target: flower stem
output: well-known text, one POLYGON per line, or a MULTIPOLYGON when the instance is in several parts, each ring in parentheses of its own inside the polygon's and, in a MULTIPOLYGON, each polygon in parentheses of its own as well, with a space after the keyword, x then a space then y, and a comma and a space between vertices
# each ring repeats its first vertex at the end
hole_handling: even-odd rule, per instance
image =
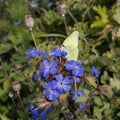
POLYGON ((76 92, 77 90, 76 78, 74 76, 74 86, 76 92))
POLYGON ((95 91, 96 91, 96 87, 95 89, 91 90, 88 96, 89 96, 89 97, 86 102, 85 104, 85 108, 83 112, 82 111, 81 119, 84 120, 84 117, 86 110, 87 112, 88 106, 87 107, 88 104, 91 100, 95 91))
POLYGON ((78 22, 71 12, 70 11, 68 8, 68 13, 75 23, 79 23, 78 22))
POLYGON ((37 45, 34 34, 33 34, 32 30, 30 30, 32 37, 34 44, 36 48, 37 49, 38 49, 37 45))
POLYGON ((24 108, 23 101, 22 103, 21 97, 19 92, 17 92, 16 97, 16 98, 18 102, 18 104, 20 108, 24 108))
POLYGON ((66 20, 64 13, 62 16, 63 18, 64 23, 67 36, 69 35, 69 32, 66 20))

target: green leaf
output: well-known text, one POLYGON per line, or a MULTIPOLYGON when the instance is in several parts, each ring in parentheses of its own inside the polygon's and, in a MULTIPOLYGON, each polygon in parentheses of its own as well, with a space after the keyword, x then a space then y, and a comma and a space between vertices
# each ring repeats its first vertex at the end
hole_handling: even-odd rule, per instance
POLYGON ((96 88, 97 86, 97 85, 93 77, 87 77, 88 82, 89 80, 90 85, 91 85, 96 88))
POLYGON ((10 40, 14 45, 18 45, 18 44, 22 43, 23 38, 21 37, 23 37, 22 33, 17 30, 15 31, 11 31, 8 35, 8 37, 10 40))
POLYGON ((42 33, 44 34, 36 34, 38 33, 34 34, 37 36, 35 37, 60 37, 65 38, 65 36, 61 34, 57 34, 53 33, 49 34, 42 33))
POLYGON ((118 89, 116 90, 120 90, 120 80, 116 78, 110 78, 110 84, 112 87, 118 89))
POLYGON ((53 111, 55 112, 51 112, 47 115, 47 119, 48 118, 52 120, 54 120, 56 117, 57 119, 61 111, 62 106, 58 106, 60 107, 56 107, 58 108, 53 111))
POLYGON ((6 100, 8 96, 5 95, 8 93, 8 92, 10 88, 10 84, 8 79, 5 79, 3 83, 3 89, 0 88, 0 97, 4 102, 6 100))
POLYGON ((101 100, 100 96, 94 96, 94 101, 97 106, 99 106, 103 105, 102 98, 101 100))
POLYGON ((61 100, 65 100, 68 96, 69 93, 65 93, 61 95, 60 98, 61 100))
POLYGON ((0 120, 11 120, 5 116, 7 115, 0 114, 0 120))
POLYGON ((117 32, 117 37, 120 37, 120 27, 117 32))
POLYGON ((120 23, 120 6, 117 6, 116 10, 115 8, 115 15, 114 13, 113 18, 119 25, 120 23))
POLYGON ((101 111, 98 107, 94 106, 94 114, 98 119, 96 120, 101 120, 102 119, 102 115, 101 111))
POLYGON ((0 54, 6 53, 7 52, 13 47, 12 44, 7 43, 4 43, 0 44, 0 54))
POLYGON ((102 26, 106 25, 106 22, 107 24, 109 20, 108 19, 109 16, 108 15, 107 9, 104 5, 102 8, 99 4, 98 6, 94 6, 93 9, 94 10, 99 14, 99 16, 95 16, 95 22, 94 20, 90 27, 93 28, 101 27, 102 26))
POLYGON ((103 111, 110 108, 110 103, 105 103, 102 109, 100 110, 103 111))
POLYGON ((78 97, 75 102, 76 103, 82 102, 86 102, 88 98, 88 96, 80 96, 82 97, 78 97))

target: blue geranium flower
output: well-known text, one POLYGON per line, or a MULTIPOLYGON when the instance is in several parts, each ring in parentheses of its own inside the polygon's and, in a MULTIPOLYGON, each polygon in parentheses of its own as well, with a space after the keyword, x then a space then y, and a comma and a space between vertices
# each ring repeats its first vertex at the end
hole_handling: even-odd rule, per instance
POLYGON ((82 67, 82 62, 78 62, 73 60, 70 60, 66 63, 65 68, 66 66, 66 70, 72 70, 72 75, 79 76, 81 76, 83 74, 84 70, 83 65, 82 67))
POLYGON ((72 96, 72 99, 75 100, 79 97, 83 96, 85 94, 81 91, 75 91, 72 96))
POLYGON ((53 88, 52 82, 49 82, 44 86, 45 90, 43 90, 43 92, 48 100, 54 100, 58 99, 61 94, 61 93, 54 89, 53 88))
POLYGON ((36 49, 29 49, 27 53, 28 58, 33 58, 37 56, 38 54, 38 50, 36 49))
POLYGON ((55 61, 49 62, 48 60, 44 60, 43 63, 43 65, 41 65, 40 70, 40 75, 42 80, 45 80, 48 76, 49 78, 49 74, 53 74, 57 73, 57 62, 55 61))
POLYGON ((61 56, 65 57, 67 54, 67 52, 59 48, 53 48, 51 54, 49 55, 56 57, 63 57, 61 56))
POLYGON ((30 114, 33 120, 37 120, 39 118, 40 114, 40 113, 39 109, 35 108, 35 107, 32 103, 29 108, 30 114))
POLYGON ((5 1, 4 0, 0 0, 1 3, 5 1))
POLYGON ((13 24, 16 25, 20 24, 20 20, 19 19, 15 19, 14 21, 13 19, 13 24))
POLYGON ((30 8, 38 8, 38 3, 36 2, 31 2, 30 6, 32 7, 30 8))
POLYGON ((33 77, 34 80, 36 81, 39 76, 38 74, 34 74, 33 77))
MULTIPOLYGON (((75 91, 72 96, 72 99, 75 100, 79 97, 81 97, 85 94, 81 91, 75 91)), ((78 102, 78 107, 83 110, 84 110, 85 104, 84 102, 80 102, 79 104, 78 102)))
POLYGON ((49 54, 46 52, 41 50, 33 49, 29 49, 27 53, 28 58, 33 58, 37 56, 37 55, 41 55, 47 57, 49 54))
POLYGON ((97 77, 100 75, 100 71, 98 69, 97 70, 95 66, 92 66, 91 70, 90 70, 93 75, 97 77))
POLYGON ((45 111, 39 112, 41 111, 37 108, 35 108, 35 107, 32 103, 29 108, 30 113, 33 120, 38 120, 38 119, 42 120, 46 120, 47 116, 47 114, 53 110, 53 106, 52 105, 47 109, 43 110, 45 111))
POLYGON ((80 102, 79 104, 78 102, 78 107, 82 110, 86 109, 85 108, 85 103, 84 102, 80 102))
POLYGON ((70 81, 69 77, 66 76, 64 79, 62 74, 58 74, 56 77, 56 78, 57 79, 52 81, 52 85, 53 89, 55 89, 61 93, 65 92, 69 92, 71 90, 72 86, 70 84, 71 81, 70 81))

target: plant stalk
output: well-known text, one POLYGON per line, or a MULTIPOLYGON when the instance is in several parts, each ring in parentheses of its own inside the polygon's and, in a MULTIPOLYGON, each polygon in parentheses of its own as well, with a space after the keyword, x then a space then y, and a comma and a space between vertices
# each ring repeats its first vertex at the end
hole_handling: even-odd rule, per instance
POLYGON ((81 119, 84 120, 84 116, 87 109, 87 106, 88 104, 91 100, 95 91, 96 91, 96 88, 94 89, 90 92, 88 96, 89 96, 89 97, 86 102, 85 104, 85 108, 83 112, 82 111, 81 119))
POLYGON ((36 48, 37 49, 38 49, 37 45, 34 34, 33 34, 32 30, 30 30, 32 37, 34 44, 36 48))
POLYGON ((67 36, 69 35, 69 32, 66 20, 64 13, 62 16, 63 18, 64 23, 67 36))

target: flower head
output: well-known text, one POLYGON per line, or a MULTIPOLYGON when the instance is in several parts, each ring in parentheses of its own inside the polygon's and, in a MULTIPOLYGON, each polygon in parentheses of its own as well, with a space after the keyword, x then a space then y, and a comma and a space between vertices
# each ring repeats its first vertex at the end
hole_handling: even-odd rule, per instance
POLYGON ((54 89, 53 88, 53 83, 52 82, 48 82, 44 87, 45 89, 44 88, 43 92, 48 100, 54 100, 58 99, 61 94, 61 93, 54 89))
POLYGON ((4 0, 0 0, 1 3, 5 1, 4 0))
POLYGON ((85 94, 81 91, 75 91, 72 96, 72 99, 75 100, 79 97, 83 96, 85 94))
POLYGON ((20 24, 20 20, 19 19, 15 19, 14 21, 13 19, 13 24, 16 25, 20 24))
POLYGON ((100 71, 98 69, 97 70, 95 66, 92 66, 91 70, 90 70, 93 75, 97 77, 100 75, 100 71))
POLYGON ((38 54, 38 50, 36 49, 29 49, 27 53, 28 58, 33 58, 37 56, 38 54))
POLYGON ((53 80, 52 83, 53 89, 55 89, 61 93, 65 92, 69 92, 71 90, 72 86, 70 84, 71 81, 70 80, 68 76, 67 75, 64 79, 62 74, 58 74, 56 77, 56 80, 53 80))
POLYGON ((32 8, 38 8, 38 3, 33 1, 33 3, 32 1, 30 5, 31 7, 32 8))
POLYGON ((85 103, 84 102, 80 102, 79 104, 78 102, 78 107, 82 110, 86 109, 85 108, 85 103))
POLYGON ((59 48, 53 48, 51 54, 51 56, 58 57, 65 57, 67 54, 67 52, 59 48))
POLYGON ((73 60, 70 60, 66 63, 65 68, 66 66, 66 70, 72 70, 72 75, 79 76, 81 76, 83 74, 84 70, 83 65, 82 67, 82 62, 78 62, 73 60))
POLYGON ((43 80, 44 80, 48 77, 49 77, 50 74, 52 74, 52 75, 56 73, 57 73, 57 62, 54 61, 50 62, 48 60, 44 60, 43 63, 43 65, 41 65, 40 70, 40 75, 42 79, 43 80))
POLYGON ((36 81, 39 76, 38 74, 34 74, 33 77, 34 80, 36 81))
POLYGON ((35 49, 29 49, 27 53, 28 58, 33 58, 37 56, 38 55, 44 56, 47 57, 48 55, 48 53, 44 51, 35 49))

